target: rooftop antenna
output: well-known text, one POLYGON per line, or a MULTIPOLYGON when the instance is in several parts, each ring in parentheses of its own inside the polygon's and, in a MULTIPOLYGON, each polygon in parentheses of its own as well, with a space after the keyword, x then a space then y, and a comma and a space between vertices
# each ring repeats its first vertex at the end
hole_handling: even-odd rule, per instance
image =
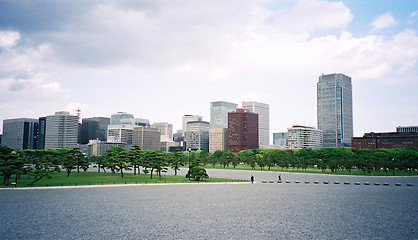
POLYGON ((81 117, 81 110, 78 108, 77 107, 76 114, 78 117, 78 123, 82 122, 79 120, 81 120, 80 115, 81 117))

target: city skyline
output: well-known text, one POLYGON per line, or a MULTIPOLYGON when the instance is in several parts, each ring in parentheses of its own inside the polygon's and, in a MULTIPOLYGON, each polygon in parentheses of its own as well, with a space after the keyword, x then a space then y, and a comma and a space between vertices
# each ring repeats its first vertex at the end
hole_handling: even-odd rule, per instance
POLYGON ((206 121, 210 119, 209 102, 222 101, 237 103, 255 101, 270 104, 270 143, 272 133, 283 132, 295 123, 316 126, 316 79, 322 74, 343 73, 352 78, 354 136, 361 136, 367 132, 392 132, 396 126, 416 125, 418 121, 418 66, 418 3, 411 1, 328 1, 311 0, 216 2, 196 1, 179 3, 175 1, 165 2, 155 1, 151 3, 116 1, 109 3, 85 2, 52 2, 37 4, 30 1, 0 1, 0 120, 19 118, 36 118, 64 110, 74 114, 77 108, 82 109, 81 118, 108 117, 115 113, 123 111, 154 122, 172 122, 174 130, 181 129, 183 114, 199 115, 206 121))

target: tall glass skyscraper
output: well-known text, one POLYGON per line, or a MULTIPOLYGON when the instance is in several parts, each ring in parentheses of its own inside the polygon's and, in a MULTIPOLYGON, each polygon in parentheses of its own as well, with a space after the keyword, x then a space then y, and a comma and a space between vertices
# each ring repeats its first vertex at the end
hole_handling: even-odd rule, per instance
POLYGON ((322 74, 319 78, 317 85, 317 113, 318 129, 322 131, 322 143, 324 148, 347 147, 351 147, 351 139, 353 136, 353 124, 352 101, 352 91, 351 78, 341 73, 335 73, 326 75, 322 74))
POLYGON ((237 108, 237 104, 222 101, 218 101, 216 102, 211 102, 210 105, 210 128, 214 129, 215 128, 227 128, 228 126, 228 112, 234 112, 237 108))

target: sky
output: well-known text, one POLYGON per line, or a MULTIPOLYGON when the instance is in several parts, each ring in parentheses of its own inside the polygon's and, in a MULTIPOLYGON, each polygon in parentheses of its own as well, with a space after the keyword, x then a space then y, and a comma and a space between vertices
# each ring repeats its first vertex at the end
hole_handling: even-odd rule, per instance
POLYGON ((354 136, 361 136, 367 132, 381 132, 396 131, 396 126, 418 125, 418 1, 356 0, 342 1, 304 0, 199 0, 193 1, 175 0, 130 1, 126 0, 94 1, 62 1, 0 0, 0 120, 23 117, 34 118, 51 115, 64 109, 75 115, 77 107, 81 109, 81 117, 110 117, 112 113, 123 111, 154 122, 168 122, 174 124, 174 130, 181 129, 182 116, 188 114, 202 115, 205 121, 210 121, 210 101, 227 101, 239 104, 243 101, 259 101, 270 105, 270 140, 273 132, 284 132, 295 123, 317 126, 316 101, 316 84, 321 74, 342 73, 352 78, 354 136))

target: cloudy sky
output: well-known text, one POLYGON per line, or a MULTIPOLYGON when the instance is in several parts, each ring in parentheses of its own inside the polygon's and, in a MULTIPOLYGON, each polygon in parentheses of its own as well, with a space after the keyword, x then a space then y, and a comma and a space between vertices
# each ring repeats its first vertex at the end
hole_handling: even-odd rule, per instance
POLYGON ((258 101, 270 104, 270 133, 284 131, 293 124, 298 123, 316 126, 316 84, 321 73, 343 73, 352 77, 353 95, 354 135, 359 136, 366 132, 394 131, 397 125, 418 125, 418 1, 400 0, 393 1, 375 0, 326 1, 320 0, 215 0, 187 1, 183 0, 147 1, 26 1, 0 0, 0 121, 8 118, 45 116, 64 109, 74 114, 78 106, 82 111, 82 117, 107 116, 119 111, 125 111, 154 122, 163 121, 173 123, 175 129, 181 129, 181 119, 183 114, 197 114, 210 121, 209 106, 211 101, 258 101))

